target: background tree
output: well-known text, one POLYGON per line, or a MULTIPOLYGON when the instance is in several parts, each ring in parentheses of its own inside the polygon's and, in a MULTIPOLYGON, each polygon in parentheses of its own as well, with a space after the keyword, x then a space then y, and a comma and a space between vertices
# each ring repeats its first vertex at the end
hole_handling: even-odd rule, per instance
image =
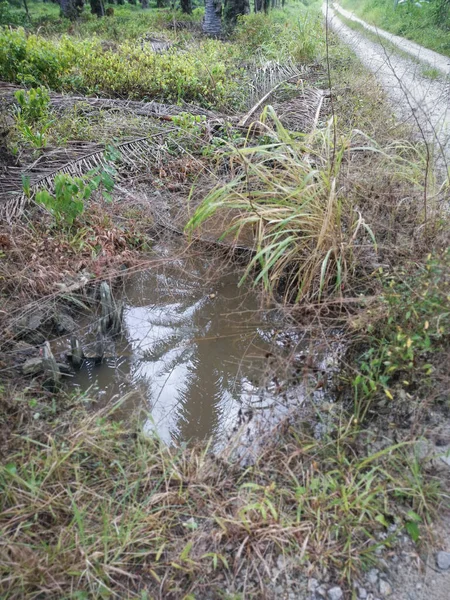
POLYGON ((78 11, 76 3, 76 0, 60 0, 61 15, 66 18, 72 20, 76 19, 78 15, 78 11))
POLYGON ((180 0, 180 2, 181 8, 183 13, 187 14, 191 14, 192 12, 192 0, 180 0))
POLYGON ((142 9, 148 9, 149 7, 149 0, 141 0, 141 3, 142 9))
POLYGON ((90 0, 91 12, 91 13, 96 15, 99 17, 103 17, 105 13, 104 4, 103 5, 103 0, 90 0))
POLYGON ((228 28, 232 28, 236 25, 237 17, 240 15, 245 15, 250 13, 250 7, 249 0, 225 0, 224 11, 224 20, 228 28))
POLYGON ((222 8, 221 0, 206 0, 205 5, 205 14, 203 22, 203 32, 208 35, 213 36, 219 36, 222 32, 222 24, 221 20, 222 8))

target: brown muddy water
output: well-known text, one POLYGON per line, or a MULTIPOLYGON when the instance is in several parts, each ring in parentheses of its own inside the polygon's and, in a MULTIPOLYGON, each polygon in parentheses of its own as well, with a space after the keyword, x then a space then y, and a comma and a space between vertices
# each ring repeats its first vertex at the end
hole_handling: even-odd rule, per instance
MULTIPOLYGON (((113 338, 105 336, 105 359, 98 366, 91 360, 85 360, 68 385, 96 399, 95 406, 104 405, 126 395, 127 399, 120 409, 120 417, 125 418, 139 410, 144 421, 144 431, 156 433, 167 444, 214 438, 213 446, 220 447, 239 436, 238 445, 253 445, 254 440, 274 428, 281 418, 302 404, 305 397, 305 380, 301 364, 309 348, 306 336, 296 340, 294 352, 291 343, 282 338, 280 311, 263 307, 257 293, 246 286, 238 286, 243 272, 239 268, 219 260, 213 261, 191 256, 172 258, 170 248, 157 248, 162 259, 152 268, 125 278, 120 286, 115 287, 115 298, 125 303, 122 334, 113 338)), ((92 319, 80 324, 79 338, 87 355, 94 346, 98 320, 92 319)), ((60 355, 69 349, 69 338, 58 341, 55 351, 60 355)))

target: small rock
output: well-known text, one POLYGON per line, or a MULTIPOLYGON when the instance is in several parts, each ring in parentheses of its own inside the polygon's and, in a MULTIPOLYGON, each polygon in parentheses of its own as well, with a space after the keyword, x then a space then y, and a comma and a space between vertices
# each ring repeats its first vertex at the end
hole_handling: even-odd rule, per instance
POLYGON ((388 596, 392 594, 392 588, 388 581, 381 579, 379 583, 379 590, 383 597, 388 596))
POLYGON ((381 545, 375 549, 375 553, 377 556, 381 556, 382 555, 384 550, 385 550, 385 546, 381 545))
POLYGON ((366 588, 360 587, 358 589, 358 599, 361 600, 366 600, 368 595, 366 588))
POLYGON ((450 552, 441 551, 437 553, 436 558, 436 563, 439 569, 444 570, 448 570, 450 567, 450 552))
POLYGON ((318 597, 322 598, 326 598, 327 596, 327 590, 326 586, 322 585, 318 587, 315 592, 318 597))
POLYGON ((372 585, 376 585, 378 581, 378 577, 379 573, 378 569, 373 568, 373 569, 370 570, 367 575, 367 581, 372 585))
POLYGON ((22 367, 22 371, 24 375, 35 375, 44 371, 45 369, 45 362, 43 357, 36 357, 26 360, 22 367))
POLYGON ((283 555, 279 555, 277 559, 277 568, 280 570, 278 571, 282 571, 286 570, 286 561, 283 555))
POLYGON ((58 334, 71 333, 77 330, 77 325, 70 315, 63 312, 58 312, 53 316, 53 320, 58 334))
POLYGON ((329 600, 341 600, 343 597, 343 592, 341 588, 337 586, 334 587, 329 589, 328 592, 328 596, 329 600))
POLYGON ((317 580, 317 579, 312 578, 308 580, 307 588, 309 592, 313 592, 319 587, 319 583, 317 580))
POLYGON ((450 449, 446 449, 448 450, 443 454, 439 456, 440 460, 445 464, 450 467, 450 449))

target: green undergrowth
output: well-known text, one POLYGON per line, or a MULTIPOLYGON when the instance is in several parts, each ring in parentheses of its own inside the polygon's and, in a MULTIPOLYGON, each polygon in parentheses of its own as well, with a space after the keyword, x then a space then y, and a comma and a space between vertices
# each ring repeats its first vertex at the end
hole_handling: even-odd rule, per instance
POLYGON ((351 10, 358 16, 369 23, 397 35, 407 38, 444 55, 450 56, 450 5, 448 0, 436 0, 418 3, 410 1, 396 6, 391 0, 365 0, 356 2, 355 0, 343 0, 341 4, 346 9, 351 10))
POLYGON ((205 10, 201 8, 195 9, 192 15, 183 14, 180 10, 172 10, 167 8, 159 9, 153 6, 147 10, 143 10, 140 5, 134 6, 130 4, 122 5, 113 4, 114 14, 100 19, 95 15, 91 14, 87 7, 75 22, 60 16, 60 5, 50 2, 28 2, 29 10, 28 18, 22 6, 12 5, 5 1, 0 3, 0 25, 20 25, 31 31, 39 30, 45 36, 68 34, 83 38, 97 35, 103 39, 119 41, 126 39, 136 39, 153 31, 165 29, 167 34, 167 26, 171 21, 193 23, 199 23, 205 10))
POLYGON ((308 435, 308 426, 294 425, 269 444, 252 467, 244 467, 199 448, 167 448, 140 430, 111 420, 114 410, 86 414, 80 399, 53 398, 29 393, 12 395, 2 390, 0 415, 10 434, 0 469, 0 590, 4 599, 34 598, 45 593, 45 598, 150 598, 162 596, 175 599, 211 596, 229 598, 266 596, 272 585, 271 572, 281 554, 292 573, 307 567, 313 572, 328 567, 347 586, 358 572, 374 563, 377 546, 375 534, 391 531, 383 545, 395 545, 394 531, 408 530, 426 536, 426 524, 439 501, 439 487, 404 445, 390 446, 369 456, 358 441, 366 436, 337 422, 334 431, 319 441, 308 435))
POLYGON ((450 296, 450 249, 441 252, 430 255, 424 263, 409 269, 399 269, 388 275, 382 275, 384 290, 379 303, 369 309, 354 322, 357 327, 363 326, 368 337, 367 348, 359 359, 359 372, 353 381, 355 393, 355 412, 358 418, 363 418, 372 405, 380 402, 384 404, 400 400, 407 401, 415 396, 423 401, 431 396, 433 401, 449 409, 445 371, 450 349, 450 311, 448 307, 450 296))
POLYGON ((22 28, 14 31, 3 29, 0 33, 0 79, 30 86, 43 85, 57 91, 72 91, 85 94, 94 93, 107 96, 146 100, 156 99, 175 103, 182 100, 198 103, 202 105, 221 107, 226 102, 239 102, 238 86, 239 72, 233 64, 235 48, 215 40, 206 40, 185 50, 172 50, 159 54, 148 48, 143 50, 139 44, 125 43, 111 49, 104 49, 99 39, 79 40, 66 36, 58 40, 47 39, 37 35, 27 35, 22 28))
POLYGON ((278 10, 271 12, 269 18, 262 13, 252 14, 239 18, 237 27, 233 36, 239 46, 248 55, 261 54, 269 59, 281 60, 289 58, 300 63, 320 60, 325 54, 325 49, 322 18, 319 4, 314 3, 309 9, 296 7, 290 7, 285 11, 278 10))
MULTIPOLYGON (((277 11, 270 15, 250 15, 240 20, 233 43, 196 37, 184 30, 166 29, 174 19, 181 17, 168 11, 139 12, 140 9, 118 6, 117 16, 101 19, 86 17, 68 27, 63 19, 61 32, 39 25, 28 31, 23 28, 0 28, 0 79, 28 86, 44 85, 53 90, 144 100, 156 100, 174 103, 185 101, 219 109, 243 109, 250 86, 249 73, 243 66, 249 59, 287 61, 315 61, 324 51, 321 23, 316 10, 310 12, 299 8, 295 12, 277 11), (161 53, 153 52, 147 38, 157 35, 174 43, 170 49, 161 53)), ((200 15, 195 12, 191 19, 198 19, 200 15)), ((61 21, 55 20, 55 27, 61 21)))

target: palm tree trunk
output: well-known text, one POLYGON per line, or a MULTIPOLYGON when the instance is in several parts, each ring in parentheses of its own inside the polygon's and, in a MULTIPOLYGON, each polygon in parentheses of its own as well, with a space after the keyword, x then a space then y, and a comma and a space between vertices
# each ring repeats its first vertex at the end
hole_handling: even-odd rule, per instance
POLYGON ((99 17, 103 17, 105 13, 103 2, 103 0, 90 0, 91 9, 91 13, 96 15, 99 17))
POLYGON ((180 0, 181 8, 183 13, 190 14, 192 13, 192 0, 180 0))
POLYGON ((72 20, 76 19, 77 15, 76 5, 75 4, 75 0, 60 0, 61 14, 62 16, 71 20, 72 20))
POLYGON ((250 10, 249 0, 225 0, 224 13, 224 19, 228 27, 231 29, 235 27, 237 20, 238 15, 244 15, 249 14, 250 10))
POLYGON ((222 32, 222 28, 221 17, 222 9, 221 0, 205 0, 205 16, 203 22, 203 32, 208 35, 213 36, 219 36, 222 32))

